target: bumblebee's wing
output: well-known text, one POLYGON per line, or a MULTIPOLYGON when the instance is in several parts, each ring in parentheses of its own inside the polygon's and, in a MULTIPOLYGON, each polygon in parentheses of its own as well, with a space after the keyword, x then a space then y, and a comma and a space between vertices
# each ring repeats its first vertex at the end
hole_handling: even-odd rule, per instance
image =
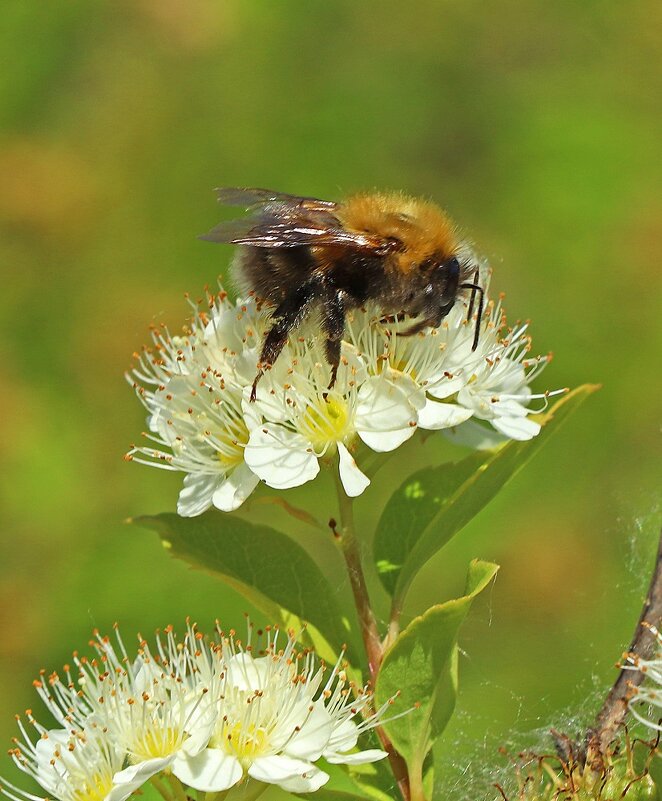
POLYGON ((334 219, 328 222, 320 219, 303 219, 299 217, 285 220, 266 214, 262 214, 221 223, 200 238, 207 241, 245 245, 268 248, 285 248, 305 246, 344 246, 362 250, 371 250, 379 254, 388 252, 394 245, 388 241, 374 235, 346 230, 334 219))
POLYGON ((300 208, 325 210, 337 208, 337 203, 310 197, 302 197, 260 188, 244 188, 229 187, 215 189, 218 201, 224 205, 239 206, 248 209, 257 206, 263 206, 273 203, 279 203, 291 208, 300 208))
POLYGON ((207 241, 245 245, 268 248, 285 248, 305 246, 343 246, 355 249, 371 251, 380 256, 395 248, 397 243, 374 234, 346 229, 333 213, 339 205, 329 201, 286 195, 259 189, 218 189, 219 200, 232 205, 247 205, 255 210, 249 216, 221 223, 200 238, 207 241))

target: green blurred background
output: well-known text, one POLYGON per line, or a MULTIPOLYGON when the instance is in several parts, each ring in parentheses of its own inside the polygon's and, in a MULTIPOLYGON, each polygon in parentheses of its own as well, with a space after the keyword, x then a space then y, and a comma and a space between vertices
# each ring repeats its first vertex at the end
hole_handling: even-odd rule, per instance
MULTIPOLYGON (((257 185, 333 199, 358 189, 397 188, 432 197, 446 207, 494 265, 493 287, 506 292, 510 317, 531 317, 536 350, 557 355, 537 384, 541 389, 599 381, 605 386, 483 514, 431 565, 417 587, 410 613, 461 590, 467 561, 475 556, 499 561, 503 569, 489 597, 478 603, 463 635, 462 684, 457 716, 449 731, 448 781, 464 787, 463 770, 476 771, 501 742, 530 743, 528 730, 563 722, 566 709, 579 709, 578 726, 588 720, 635 623, 659 522, 660 452, 660 134, 660 4, 655 0, 614 3, 591 0, 468 0, 324 3, 190 0, 3 0, 0 10, 0 187, 3 369, 0 373, 2 489, 2 548, 0 564, 0 733, 6 741, 14 732, 13 713, 36 704, 30 684, 39 667, 57 667, 98 628, 120 620, 126 637, 190 615, 205 625, 217 617, 239 627, 246 602, 166 555, 154 535, 122 524, 128 515, 173 510, 181 478, 123 462, 122 455, 144 426, 144 414, 122 376, 153 320, 178 329, 187 313, 183 292, 198 293, 226 268, 232 250, 195 239, 221 217, 211 188, 218 185, 257 185)), ((296 532, 312 551, 327 549, 313 535, 296 532)), ((410 458, 435 461, 437 443, 410 458)), ((392 469, 384 484, 398 483, 392 469)))

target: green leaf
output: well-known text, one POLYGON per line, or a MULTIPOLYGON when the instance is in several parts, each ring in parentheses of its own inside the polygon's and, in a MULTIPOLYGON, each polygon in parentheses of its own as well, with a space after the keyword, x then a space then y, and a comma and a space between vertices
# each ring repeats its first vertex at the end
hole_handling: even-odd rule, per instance
POLYGON ((413 474, 396 491, 386 504, 377 528, 374 545, 376 565, 383 586, 394 598, 394 607, 400 609, 409 586, 420 568, 475 516, 545 443, 564 421, 587 397, 599 388, 594 385, 584 385, 564 396, 546 412, 533 418, 544 426, 538 437, 525 442, 512 440, 494 450, 477 452, 456 463, 448 463, 435 468, 426 468, 413 474))
POLYGON ((312 558, 294 541, 282 533, 266 526, 252 524, 233 515, 210 511, 198 517, 185 518, 169 513, 134 518, 130 522, 157 532, 172 555, 214 575, 239 592, 276 623, 281 619, 281 608, 313 625, 326 640, 332 652, 337 654, 342 644, 348 643, 349 650, 355 652, 348 640, 351 635, 348 620, 344 620, 335 600, 336 594, 312 558))
POLYGON ((465 595, 430 608, 421 616, 414 619, 386 652, 377 678, 375 694, 378 707, 399 692, 398 709, 414 709, 407 714, 384 724, 384 728, 395 747, 407 762, 412 783, 422 784, 423 762, 434 741, 444 730, 454 709, 457 691, 457 638, 460 627, 467 615, 474 597, 484 589, 495 576, 499 566, 475 559, 470 565, 465 595))

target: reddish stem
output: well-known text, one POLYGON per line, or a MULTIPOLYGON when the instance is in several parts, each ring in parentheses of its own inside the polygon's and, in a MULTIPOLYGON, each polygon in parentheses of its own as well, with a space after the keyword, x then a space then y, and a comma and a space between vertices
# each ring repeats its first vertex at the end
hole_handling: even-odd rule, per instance
MULTIPOLYGON (((340 532, 336 532, 334 521, 331 526, 338 539, 345 561, 361 629, 361 633, 368 664, 371 685, 374 689, 383 654, 382 644, 375 616, 371 606, 363 568, 359 543, 355 531, 352 499, 347 496, 338 478, 337 489, 341 526, 340 532)), ((396 750, 383 728, 378 726, 375 730, 383 748, 387 753, 390 765, 404 801, 410 801, 411 795, 407 766, 403 758, 396 750)))

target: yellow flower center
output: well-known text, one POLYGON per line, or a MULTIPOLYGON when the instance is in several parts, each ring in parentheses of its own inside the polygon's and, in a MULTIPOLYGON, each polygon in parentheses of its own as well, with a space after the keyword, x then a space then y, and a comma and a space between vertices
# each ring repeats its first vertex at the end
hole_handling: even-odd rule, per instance
POLYGON ((331 442, 342 441, 347 435, 349 416, 347 405, 342 398, 325 399, 321 398, 314 404, 307 407, 301 423, 300 430, 303 436, 309 439, 315 449, 323 449, 331 442))
POLYGON ((217 450, 217 457, 223 466, 229 469, 235 467, 243 461, 244 455, 244 447, 248 441, 249 437, 249 433, 243 418, 237 417, 228 423, 228 427, 222 432, 215 434, 215 446, 217 450))
POLYGON ((403 357, 394 350, 389 350, 387 354, 378 357, 374 363, 374 375, 380 375, 388 368, 393 372, 410 377, 415 381, 417 377, 417 371, 412 365, 409 360, 403 357))
POLYGON ((112 776, 96 773, 91 776, 87 777, 78 789, 73 790, 71 797, 72 801, 102 801, 109 794, 113 787, 112 776))
POLYGON ((132 760, 136 763, 148 759, 160 757, 169 756, 181 746, 182 738, 179 728, 171 727, 159 727, 149 728, 136 736, 131 748, 132 754, 132 760))
POLYGON ((396 372, 410 376, 415 381, 417 377, 417 371, 411 366, 407 360, 403 359, 399 359, 391 358, 391 369, 396 372))
POLYGON ((223 741, 224 749, 232 751, 239 760, 245 763, 249 763, 259 755, 265 752, 268 748, 268 737, 264 728, 253 723, 243 723, 238 721, 233 723, 227 721, 222 728, 219 739, 223 741))

